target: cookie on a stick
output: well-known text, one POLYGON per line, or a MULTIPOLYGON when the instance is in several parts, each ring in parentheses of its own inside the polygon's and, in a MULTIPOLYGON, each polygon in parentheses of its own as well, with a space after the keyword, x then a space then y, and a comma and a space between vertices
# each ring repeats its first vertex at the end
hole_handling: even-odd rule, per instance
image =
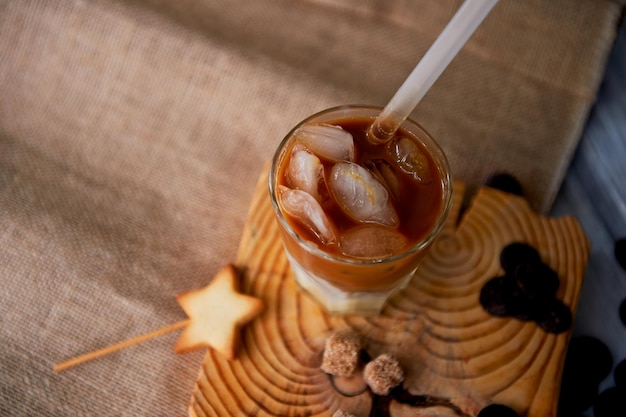
POLYGON ((227 265, 217 274, 209 285, 203 288, 178 295, 177 300, 191 321, 179 338, 174 348, 175 353, 185 353, 203 347, 209 346, 223 355, 227 360, 235 359, 239 342, 239 334, 241 327, 259 315, 264 309, 263 300, 237 292, 237 274, 233 265, 227 265))
POLYGON ((235 358, 239 341, 241 327, 248 323, 264 310, 264 304, 262 300, 239 292, 237 283, 238 279, 236 268, 230 264, 221 269, 207 287, 177 295, 177 300, 189 318, 146 334, 55 364, 53 368, 57 372, 152 339, 178 329, 185 328, 174 348, 175 353, 186 353, 193 350, 205 347, 212 347, 230 361, 235 358))

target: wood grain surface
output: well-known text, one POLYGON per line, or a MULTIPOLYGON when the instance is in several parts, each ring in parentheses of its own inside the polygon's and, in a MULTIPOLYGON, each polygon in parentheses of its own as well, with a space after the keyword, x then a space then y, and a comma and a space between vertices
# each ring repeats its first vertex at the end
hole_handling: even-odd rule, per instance
POLYGON ((189 408, 190 416, 330 416, 338 409, 360 416, 452 416, 475 417, 483 406, 494 403, 507 404, 523 417, 550 417, 556 415, 560 377, 571 330, 558 334, 545 333, 536 323, 491 316, 479 304, 479 291, 486 281, 502 273, 499 263, 500 249, 512 241, 524 241, 536 247, 544 262, 557 272, 561 282, 557 296, 575 313, 589 253, 588 239, 573 217, 547 218, 536 215, 523 198, 488 188, 481 188, 465 211, 461 213, 464 190, 463 183, 454 183, 453 207, 444 229, 408 287, 389 301, 381 315, 373 318, 328 316, 310 297, 297 288, 281 245, 267 190, 267 170, 258 181, 235 264, 242 270, 242 290, 264 300, 268 309, 244 330, 242 348, 237 359, 229 362, 210 349, 203 362, 189 408), (335 389, 329 376, 319 369, 326 338, 335 331, 351 329, 361 335, 365 349, 372 358, 384 352, 396 355, 406 373, 401 396, 380 397, 367 390, 357 396, 345 396, 335 389))

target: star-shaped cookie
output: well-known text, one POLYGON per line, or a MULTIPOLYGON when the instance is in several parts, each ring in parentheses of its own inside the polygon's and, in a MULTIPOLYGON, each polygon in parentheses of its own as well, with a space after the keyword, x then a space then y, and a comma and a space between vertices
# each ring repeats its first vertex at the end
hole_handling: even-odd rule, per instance
POLYGON ((265 308, 263 300, 237 292, 237 273, 235 267, 229 264, 220 270, 207 287, 179 294, 176 299, 190 319, 189 323, 180 336, 174 348, 175 353, 185 353, 208 345, 223 355, 226 359, 231 360, 236 357, 241 327, 249 322, 261 313, 265 308))

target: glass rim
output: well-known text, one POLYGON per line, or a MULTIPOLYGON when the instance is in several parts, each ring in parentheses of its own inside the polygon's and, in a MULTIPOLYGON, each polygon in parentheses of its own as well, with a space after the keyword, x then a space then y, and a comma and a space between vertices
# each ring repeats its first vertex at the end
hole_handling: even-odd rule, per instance
MULTIPOLYGON (((432 242, 443 227, 447 218, 451 204, 453 184, 450 173, 449 163, 445 154, 440 146, 422 126, 411 118, 406 119, 401 126, 409 131, 414 132, 405 125, 413 124, 424 134, 428 140, 427 148, 432 152, 431 147, 436 151, 433 157, 435 161, 445 172, 441 179, 442 185, 442 211, 433 228, 414 245, 401 252, 388 257, 371 259, 363 258, 353 258, 343 255, 336 255, 325 251, 309 240, 303 238, 295 231, 282 212, 278 203, 276 181, 274 181, 277 174, 276 166, 279 161, 282 151, 297 129, 309 122, 324 115, 345 110, 367 110, 381 112, 383 107, 368 105, 360 105, 350 104, 331 107, 312 114, 295 125, 280 142, 271 161, 268 178, 270 198, 273 209, 279 222, 287 232, 298 244, 302 248, 312 254, 335 262, 361 266, 391 263, 409 256, 421 250, 432 242)), ((415 135, 419 140, 424 139, 419 135, 415 135)))

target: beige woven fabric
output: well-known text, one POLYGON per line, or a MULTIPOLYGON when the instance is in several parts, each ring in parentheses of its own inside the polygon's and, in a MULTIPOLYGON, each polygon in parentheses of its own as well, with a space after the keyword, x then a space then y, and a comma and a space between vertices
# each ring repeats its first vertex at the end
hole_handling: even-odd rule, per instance
MULTIPOLYGON (((459 7, 461 0, 230 1, 184 0, 172 3, 155 0, 118 1, 2 0, 0 8, 0 416, 184 416, 204 352, 178 356, 172 353, 175 333, 56 375, 51 366, 56 362, 168 325, 185 317, 174 298, 177 293, 202 286, 224 263, 233 260, 256 179, 282 136, 301 118, 330 106, 352 103, 384 105, 459 7)), ((502 0, 412 115, 441 142, 450 159, 455 177, 476 185, 496 171, 510 171, 521 181, 534 207, 545 212, 551 205, 597 91, 623 5, 622 0, 502 0)))

